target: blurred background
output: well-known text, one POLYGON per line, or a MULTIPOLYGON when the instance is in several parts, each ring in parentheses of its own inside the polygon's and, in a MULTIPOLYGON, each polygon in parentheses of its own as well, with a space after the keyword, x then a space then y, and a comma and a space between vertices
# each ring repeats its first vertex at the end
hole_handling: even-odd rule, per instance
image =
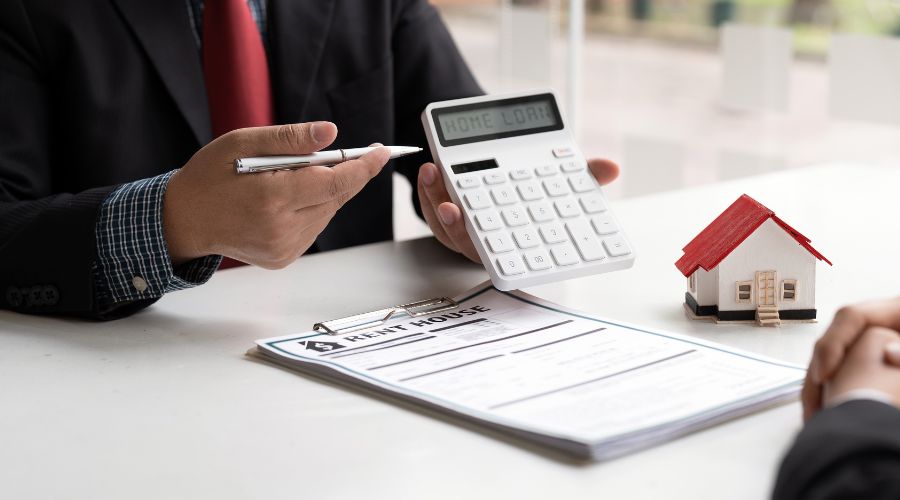
MULTIPOLYGON (((623 166, 623 177, 605 190, 611 198, 633 197, 699 184, 830 162, 900 165, 900 0, 431 0, 440 10, 462 53, 485 90, 492 93, 550 87, 558 92, 585 155, 612 158, 623 166)), ((408 182, 397 181, 396 238, 404 239, 431 234, 411 212, 408 182)))

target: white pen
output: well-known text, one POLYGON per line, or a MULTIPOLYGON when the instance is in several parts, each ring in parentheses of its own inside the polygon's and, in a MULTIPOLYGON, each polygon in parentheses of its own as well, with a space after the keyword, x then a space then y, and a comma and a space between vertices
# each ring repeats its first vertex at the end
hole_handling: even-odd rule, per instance
MULTIPOLYGON (((293 156, 277 156, 244 158, 235 160, 235 167, 238 174, 278 170, 288 170, 311 166, 329 166, 358 158, 378 148, 376 147, 365 147, 315 152, 307 155, 293 156)), ((422 151, 422 148, 405 146, 379 146, 388 148, 391 152, 390 159, 397 158, 422 151)))

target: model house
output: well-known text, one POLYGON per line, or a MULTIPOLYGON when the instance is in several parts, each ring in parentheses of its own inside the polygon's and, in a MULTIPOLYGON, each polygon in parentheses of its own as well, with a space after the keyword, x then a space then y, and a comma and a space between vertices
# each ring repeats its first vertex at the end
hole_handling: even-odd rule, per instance
POLYGON ((759 325, 776 326, 783 320, 814 320, 816 316, 815 295, 816 264, 819 259, 831 264, 825 257, 810 245, 810 240, 778 217, 772 211, 749 196, 743 194, 684 248, 684 254, 675 265, 688 280, 685 304, 690 315, 695 318, 710 318, 720 321, 756 321, 759 325))

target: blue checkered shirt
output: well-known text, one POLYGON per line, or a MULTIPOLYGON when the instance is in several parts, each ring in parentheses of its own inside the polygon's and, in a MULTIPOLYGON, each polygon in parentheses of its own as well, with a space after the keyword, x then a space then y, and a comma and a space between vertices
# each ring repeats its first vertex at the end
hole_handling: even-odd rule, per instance
MULTIPOLYGON (((119 304, 156 299, 168 292, 189 288, 205 283, 218 267, 222 256, 213 255, 194 260, 175 268, 172 263, 164 237, 162 216, 163 200, 168 183, 175 170, 161 175, 125 184, 113 191, 102 203, 95 229, 98 258, 94 266, 98 310, 109 310, 119 304)), ((202 26, 203 0, 185 0, 198 49, 202 44, 202 26)), ((264 0, 246 0, 265 43, 266 37, 266 10, 264 0)))

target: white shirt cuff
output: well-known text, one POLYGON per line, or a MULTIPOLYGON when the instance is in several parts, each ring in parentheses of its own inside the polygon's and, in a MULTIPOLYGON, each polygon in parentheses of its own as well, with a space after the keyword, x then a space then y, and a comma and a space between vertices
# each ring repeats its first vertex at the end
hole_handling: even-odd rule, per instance
POLYGON ((830 400, 826 405, 826 407, 835 407, 850 401, 861 400, 869 400, 884 403, 895 407, 895 403, 892 397, 887 393, 883 391, 874 389, 862 388, 849 391, 837 397, 830 400))

